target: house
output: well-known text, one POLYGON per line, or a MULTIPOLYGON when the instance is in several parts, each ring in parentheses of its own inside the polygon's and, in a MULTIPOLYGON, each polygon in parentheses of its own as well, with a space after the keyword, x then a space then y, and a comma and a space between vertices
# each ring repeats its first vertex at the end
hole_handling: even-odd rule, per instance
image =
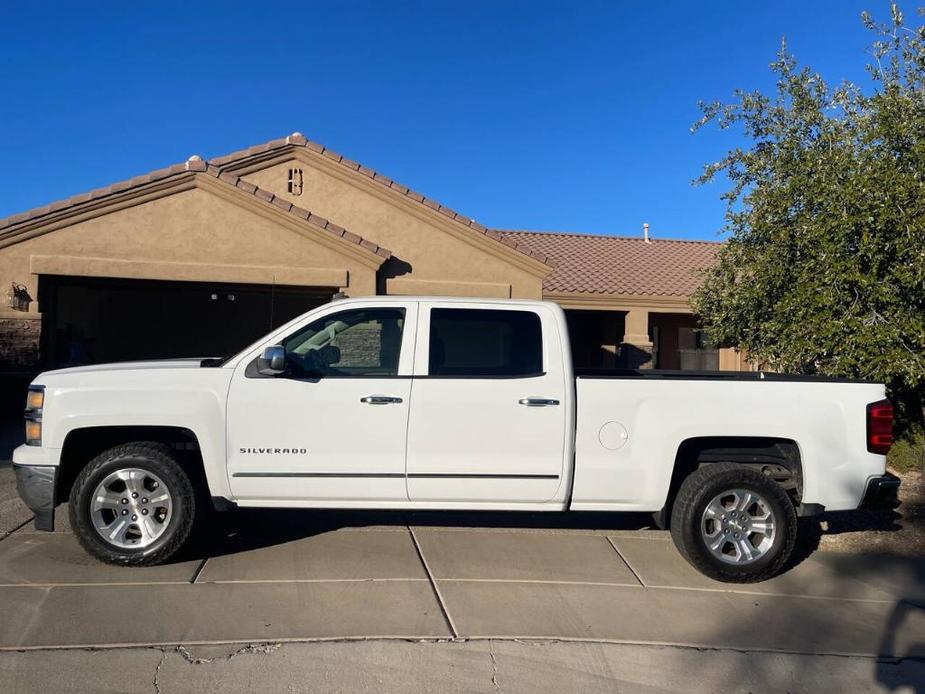
POLYGON ((712 263, 719 244, 490 229, 383 175, 296 134, 208 161, 194 155, 186 162, 0 220, 0 279, 9 290, 7 305, 0 310, 0 371, 26 376, 46 367, 139 358, 210 355, 234 352, 279 324, 338 295, 441 295, 551 299, 565 307, 573 333, 575 364, 588 367, 741 368, 743 364, 733 350, 711 350, 701 339, 688 302, 701 270, 712 263))

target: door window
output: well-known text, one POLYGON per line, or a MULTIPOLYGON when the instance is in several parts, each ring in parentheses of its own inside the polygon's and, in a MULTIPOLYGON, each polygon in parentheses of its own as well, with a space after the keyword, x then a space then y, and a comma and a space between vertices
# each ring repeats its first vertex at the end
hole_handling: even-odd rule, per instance
POLYGON ((430 310, 429 375, 434 376, 461 377, 525 377, 541 375, 543 371, 542 358, 542 335, 539 315, 528 311, 475 309, 434 309, 430 310))
POLYGON ((286 352, 287 369, 296 378, 326 377, 380 377, 397 375, 405 314, 403 308, 370 308, 344 311, 326 316, 311 323, 285 339, 282 343, 286 352))

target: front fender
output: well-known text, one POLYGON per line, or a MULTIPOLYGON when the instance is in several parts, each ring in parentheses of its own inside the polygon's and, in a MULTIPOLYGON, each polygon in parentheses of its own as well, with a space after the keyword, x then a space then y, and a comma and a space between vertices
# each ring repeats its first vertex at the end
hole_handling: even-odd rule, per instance
POLYGON ((69 383, 67 378, 51 379, 46 385, 46 397, 43 415, 43 449, 61 452, 70 434, 84 429, 103 427, 169 427, 190 430, 197 439, 210 492, 214 496, 230 496, 225 461, 225 408, 230 372, 224 369, 210 369, 173 371, 161 369, 154 373, 134 372, 129 380, 118 372, 94 374, 93 383, 69 383))

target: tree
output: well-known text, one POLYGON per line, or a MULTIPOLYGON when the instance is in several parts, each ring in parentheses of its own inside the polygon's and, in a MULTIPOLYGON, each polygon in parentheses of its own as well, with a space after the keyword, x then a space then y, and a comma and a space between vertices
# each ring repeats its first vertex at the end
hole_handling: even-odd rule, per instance
POLYGON ((865 12, 861 20, 876 36, 868 69, 873 85, 866 91, 852 83, 828 86, 819 74, 799 65, 784 44, 771 68, 777 76, 775 93, 736 91, 732 103, 700 103, 703 114, 693 131, 713 122, 722 129, 741 128, 749 146, 732 149, 720 160, 705 167, 698 183, 710 182, 724 173, 731 187, 722 195, 727 204, 725 231, 729 236, 693 302, 712 342, 745 349, 751 360, 780 371, 866 378, 886 382, 899 412, 899 431, 921 424, 925 377, 925 24, 911 29, 894 4, 890 23, 878 24, 865 12))

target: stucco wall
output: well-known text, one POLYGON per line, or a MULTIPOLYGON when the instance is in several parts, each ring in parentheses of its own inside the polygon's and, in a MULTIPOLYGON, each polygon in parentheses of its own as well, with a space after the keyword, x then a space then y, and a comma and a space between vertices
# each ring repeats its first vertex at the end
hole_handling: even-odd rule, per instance
MULTIPOLYGON (((485 240, 476 238, 475 242, 468 242, 449 233, 443 225, 459 223, 441 219, 438 214, 373 182, 364 183, 361 177, 348 171, 334 173, 338 164, 312 163, 310 154, 306 154, 308 161, 294 159, 249 172, 236 172, 254 184, 336 223, 390 250, 395 258, 389 266, 401 270, 400 261, 411 265, 388 286, 388 293, 499 296, 536 299, 542 298, 542 277, 516 266, 516 259, 506 258, 510 253, 504 246, 496 251, 500 256, 484 248, 485 240), (287 192, 288 170, 293 167, 302 168, 303 190, 302 195, 294 195, 287 192)), ((478 236, 478 232, 459 225, 462 235, 478 236)), ((490 247, 500 243, 488 239, 490 247)))
POLYGON ((205 280, 254 283, 256 276, 272 283, 274 274, 266 268, 340 269, 348 279, 345 288, 352 295, 375 294, 375 269, 314 239, 313 234, 327 234, 323 231, 301 233, 288 228, 278 215, 286 213, 269 210, 264 213, 236 204, 209 190, 193 188, 87 220, 0 249, 0 281, 7 287, 12 281, 25 285, 33 298, 37 297, 37 275, 32 273, 32 256, 38 256, 37 267, 46 267, 45 257, 58 258, 49 266, 60 267, 69 274, 83 274, 107 271, 107 260, 132 262, 124 264, 112 263, 113 276, 153 279, 196 280, 196 262, 210 267, 200 268, 205 280), (103 262, 80 262, 82 258, 102 259, 103 262))

